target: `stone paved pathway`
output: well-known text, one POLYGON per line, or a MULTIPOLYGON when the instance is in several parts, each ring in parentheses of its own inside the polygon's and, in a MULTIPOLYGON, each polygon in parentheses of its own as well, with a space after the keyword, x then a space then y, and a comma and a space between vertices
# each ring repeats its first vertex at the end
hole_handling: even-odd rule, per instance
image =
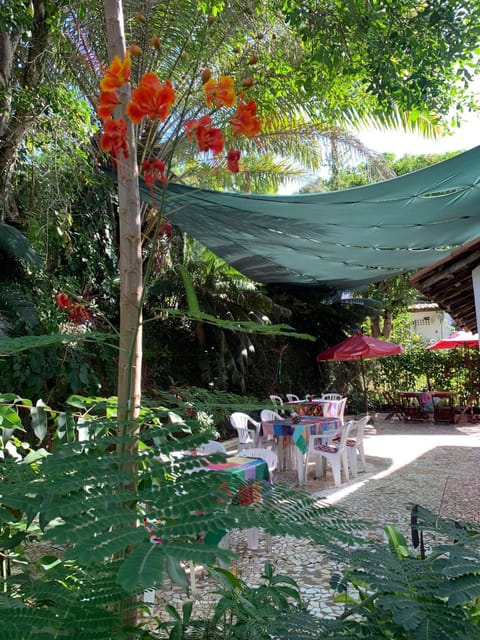
MULTIPOLYGON (((409 513, 408 504, 417 503, 449 518, 480 523, 480 425, 440 425, 383 420, 381 416, 366 429, 365 446, 367 461, 367 471, 335 490, 330 470, 323 481, 313 480, 313 468, 309 472, 306 488, 315 497, 324 497, 330 504, 337 504, 357 518, 365 519, 372 523, 369 535, 383 540, 383 525, 392 524, 409 537, 409 513)), ((264 535, 260 535, 260 548, 255 552, 247 550, 245 532, 232 532, 231 537, 231 548, 239 554, 237 566, 238 575, 253 585, 259 583, 263 565, 267 561, 274 565, 276 572, 290 575, 299 584, 304 600, 313 614, 331 617, 341 612, 341 607, 332 603, 332 592, 328 585, 331 574, 337 567, 324 553, 321 547, 306 540, 280 536, 272 538, 271 552, 266 553, 264 535)), ((200 611, 210 607, 214 599, 212 584, 201 567, 196 572, 197 591, 195 595, 196 607, 200 611)), ((181 589, 165 581, 163 590, 156 593, 156 612, 161 613, 166 602, 177 605, 184 601, 185 597, 181 589)), ((278 480, 295 482, 296 471, 277 475, 278 480)))

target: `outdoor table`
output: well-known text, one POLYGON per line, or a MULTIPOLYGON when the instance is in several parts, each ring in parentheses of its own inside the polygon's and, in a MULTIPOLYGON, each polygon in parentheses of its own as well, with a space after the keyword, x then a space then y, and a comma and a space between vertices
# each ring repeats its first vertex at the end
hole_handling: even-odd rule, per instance
POLYGON ((431 392, 433 407, 433 418, 435 423, 441 422, 454 423, 455 419, 456 411, 454 403, 455 394, 453 392, 439 391, 431 392))
POLYGON ((400 395, 402 407, 402 412, 406 421, 426 421, 429 417, 429 411, 433 412, 433 401, 429 392, 421 391, 410 391, 408 392, 401 392, 400 395))
MULTIPOLYGON (((233 478, 237 478, 249 483, 239 489, 234 498, 241 505, 251 504, 261 499, 262 493, 261 489, 263 484, 271 482, 270 474, 267 463, 264 459, 244 457, 237 455, 227 457, 226 461, 218 462, 206 461, 206 466, 201 470, 215 471, 223 475, 233 478)), ((208 544, 220 544, 228 532, 224 530, 207 534, 204 541, 208 544)), ((253 530, 247 530, 247 547, 250 549, 256 549, 258 544, 258 536, 252 535, 253 530)), ((226 483, 228 487, 228 479, 226 483)))
MULTIPOLYGON (((241 505, 251 504, 261 499, 262 493, 262 484, 271 482, 270 474, 267 462, 260 458, 243 457, 238 455, 227 456, 225 461, 215 462, 205 459, 194 469, 190 469, 187 473, 209 471, 216 472, 225 479, 222 483, 225 487, 225 493, 227 501, 234 500, 241 505), (239 488, 235 487, 237 479, 247 483, 239 488), (235 494, 232 494, 232 484, 235 489, 235 494)), ((205 535, 205 543, 219 545, 227 534, 225 530, 211 531, 205 535)), ((148 530, 153 529, 153 521, 146 519, 144 523, 148 530)), ((152 534, 149 539, 153 543, 161 543, 161 539, 152 534)), ((181 455, 197 455, 196 451, 183 451, 181 455)))
POLYGON ((453 404, 455 393, 446 391, 411 391, 399 393, 402 400, 402 410, 405 415, 405 420, 426 420, 432 417, 435 422, 454 422, 455 418, 455 408, 453 404))
POLYGON ((296 423, 291 419, 287 418, 281 421, 263 421, 261 424, 261 434, 278 437, 279 469, 280 467, 280 458, 284 456, 284 448, 292 442, 295 446, 298 480, 299 485, 305 484, 306 475, 305 470, 305 456, 308 446, 308 438, 311 432, 316 435, 323 434, 328 438, 329 431, 337 431, 342 426, 342 419, 335 417, 311 416, 301 416, 300 422, 296 423))

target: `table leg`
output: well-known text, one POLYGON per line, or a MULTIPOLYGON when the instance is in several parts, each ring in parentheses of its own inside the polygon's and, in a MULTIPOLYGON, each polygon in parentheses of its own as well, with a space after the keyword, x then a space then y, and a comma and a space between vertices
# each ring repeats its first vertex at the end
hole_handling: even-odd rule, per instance
POLYGON ((306 465, 304 455, 301 450, 297 447, 295 447, 296 451, 295 450, 297 460, 297 464, 298 484, 301 486, 305 484, 306 478, 306 465))
POLYGON ((259 542, 259 529, 256 527, 252 527, 247 530, 247 548, 250 550, 257 550, 259 542))

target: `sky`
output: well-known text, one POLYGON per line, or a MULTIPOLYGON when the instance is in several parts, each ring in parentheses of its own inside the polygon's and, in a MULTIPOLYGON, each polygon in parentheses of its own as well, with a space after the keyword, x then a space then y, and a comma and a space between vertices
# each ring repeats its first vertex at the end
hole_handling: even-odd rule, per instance
POLYGON ((367 147, 381 153, 386 152, 394 153, 398 158, 406 154, 444 153, 450 151, 466 151, 480 144, 480 114, 476 113, 466 117, 465 121, 459 129, 455 130, 454 134, 434 139, 429 139, 419 135, 409 134, 399 131, 381 131, 377 129, 364 129, 356 134, 367 147))
MULTIPOLYGON (((435 139, 427 138, 417 134, 408 134, 402 131, 367 128, 354 133, 366 147, 379 153, 394 153, 397 159, 406 154, 417 155, 432 153, 440 154, 452 151, 467 151, 480 144, 480 112, 466 114, 462 123, 461 127, 455 129, 453 133, 446 136, 440 136, 435 139)), ((281 195, 287 195, 298 191, 303 182, 288 181, 277 191, 281 195)), ((328 178, 330 172, 326 168, 318 173, 322 178, 328 178)))
MULTIPOLYGON (((394 153, 398 159, 407 153, 415 155, 433 153, 439 154, 452 151, 466 151, 480 144, 480 112, 464 114, 461 127, 454 129, 455 133, 434 139, 426 138, 420 135, 407 134, 400 131, 382 131, 372 128, 356 132, 362 143, 371 149, 380 153, 387 152, 394 153)), ((476 76, 472 81, 469 87, 476 98, 476 104, 480 103, 480 76, 476 76)))

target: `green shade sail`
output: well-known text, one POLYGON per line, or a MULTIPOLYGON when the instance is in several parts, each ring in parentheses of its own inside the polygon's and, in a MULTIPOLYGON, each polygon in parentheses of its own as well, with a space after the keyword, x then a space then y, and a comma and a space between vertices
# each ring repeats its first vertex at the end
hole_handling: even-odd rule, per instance
POLYGON ((249 278, 260 283, 311 286, 343 290, 359 289, 371 283, 432 264, 460 245, 480 235, 480 147, 476 147, 448 160, 400 177, 370 185, 341 191, 314 194, 275 196, 202 190, 170 183, 165 194, 159 186, 154 195, 142 182, 141 195, 143 200, 158 204, 166 194, 166 209, 171 221, 249 278))

